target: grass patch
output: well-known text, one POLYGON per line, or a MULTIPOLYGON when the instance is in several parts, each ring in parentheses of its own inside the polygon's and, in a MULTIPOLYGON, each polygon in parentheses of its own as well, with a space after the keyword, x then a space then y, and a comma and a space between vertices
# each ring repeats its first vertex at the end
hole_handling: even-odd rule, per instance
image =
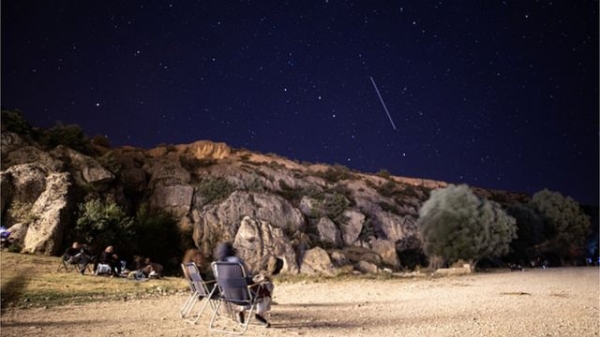
POLYGON ((20 254, 3 251, 0 255, 1 307, 3 312, 9 309, 19 309, 35 307, 49 307, 91 302, 96 301, 125 300, 172 294, 189 291, 187 283, 183 278, 173 277, 167 277, 157 280, 153 279, 145 282, 140 282, 124 278, 111 278, 103 276, 96 276, 88 274, 81 275, 76 272, 58 272, 57 269, 60 263, 60 257, 20 254))

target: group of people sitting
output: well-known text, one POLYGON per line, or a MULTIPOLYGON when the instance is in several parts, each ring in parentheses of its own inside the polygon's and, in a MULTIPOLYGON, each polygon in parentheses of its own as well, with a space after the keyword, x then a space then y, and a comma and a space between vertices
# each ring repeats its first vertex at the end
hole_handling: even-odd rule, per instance
MULTIPOLYGON (((73 265, 77 265, 79 272, 83 275, 86 270, 88 265, 93 264, 93 270, 94 274, 99 274, 102 272, 98 268, 106 268, 106 273, 113 277, 119 277, 123 275, 125 264, 115 251, 114 246, 108 246, 97 256, 93 255, 87 246, 78 242, 74 242, 71 247, 67 248, 63 255, 63 260, 67 263, 73 265)), ((151 262, 149 258, 144 258, 140 256, 134 257, 135 269, 132 273, 137 273, 133 276, 136 278, 149 277, 160 277, 164 268, 159 264, 151 262)))
MULTIPOLYGON (((78 266, 80 274, 84 274, 89 264, 93 264, 94 273, 97 273, 99 265, 108 265, 110 276, 120 277, 123 271, 124 265, 112 246, 106 247, 98 257, 94 256, 90 251, 87 246, 75 241, 71 247, 67 248, 63 255, 63 260, 67 263, 78 266)), ((270 309, 271 299, 274 288, 273 284, 270 279, 259 274, 253 275, 250 269, 248 268, 243 259, 238 256, 236 250, 230 242, 225 242, 218 245, 215 251, 215 257, 216 261, 240 263, 244 268, 246 272, 248 285, 261 284, 261 293, 255 295, 263 298, 257 307, 257 312, 254 318, 266 327, 270 326, 269 322, 263 317, 264 313, 270 309)), ((134 271, 129 272, 128 276, 136 279, 158 277, 162 275, 163 267, 157 263, 153 263, 150 259, 139 256, 134 256, 134 271)), ((183 263, 190 262, 194 262, 198 268, 204 280, 214 280, 211 269, 210 263, 198 249, 189 249, 183 257, 183 263)), ((242 323, 245 319, 242 307, 238 313, 238 320, 242 323)), ((272 273, 277 274, 281 268, 280 265, 278 269, 272 273)))

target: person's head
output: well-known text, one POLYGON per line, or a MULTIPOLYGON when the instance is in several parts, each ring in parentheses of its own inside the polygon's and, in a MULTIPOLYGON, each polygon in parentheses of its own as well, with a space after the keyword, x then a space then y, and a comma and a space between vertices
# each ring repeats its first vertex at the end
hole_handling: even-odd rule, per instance
POLYGON ((195 248, 190 248, 185 252, 182 263, 194 262, 197 266, 202 268, 206 266, 207 262, 205 257, 204 256, 201 251, 195 248))
POLYGON ((218 261, 222 261, 226 259, 227 257, 236 255, 236 251, 231 242, 224 242, 219 244, 216 248, 215 252, 215 256, 218 261))
POLYGON ((114 253, 114 247, 112 246, 108 246, 107 248, 106 246, 105 252, 110 253, 114 253))
POLYGON ((77 249, 81 248, 80 247, 80 246, 79 242, 75 241, 74 243, 73 241, 72 248, 77 249))

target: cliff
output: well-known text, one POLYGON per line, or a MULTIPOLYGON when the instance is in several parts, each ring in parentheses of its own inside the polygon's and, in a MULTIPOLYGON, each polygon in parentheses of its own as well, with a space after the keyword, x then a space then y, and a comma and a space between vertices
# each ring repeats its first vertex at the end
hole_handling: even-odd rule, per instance
MULTIPOLYGON (((446 182, 414 178, 360 173, 339 165, 303 164, 273 155, 267 155, 231 148, 223 143, 200 141, 189 144, 161 146, 148 150, 130 147, 105 149, 97 157, 87 156, 62 145, 47 151, 11 132, 2 132, 2 170, 0 174, 2 224, 10 228, 27 253, 59 254, 65 246, 64 238, 75 225, 77 205, 91 197, 114 200, 132 216, 143 203, 152 211, 172 214, 181 233, 189 233, 195 245, 210 257, 216 244, 224 239, 233 241, 241 255, 254 270, 271 270, 278 259, 284 262, 283 272, 332 274, 338 270, 376 272, 384 268, 397 269, 408 266, 422 251, 416 222, 419 209, 432 189, 447 186, 446 182), (220 183, 217 191, 205 188, 216 182, 220 183)), ((480 195, 504 204, 527 200, 528 196, 523 194, 473 188, 480 195)))

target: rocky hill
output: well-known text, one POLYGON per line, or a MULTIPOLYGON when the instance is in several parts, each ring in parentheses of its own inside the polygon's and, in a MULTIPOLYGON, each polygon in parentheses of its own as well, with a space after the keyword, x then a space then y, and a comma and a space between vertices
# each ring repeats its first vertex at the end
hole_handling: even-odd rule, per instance
MULTIPOLYGON (((161 146, 148 150, 130 147, 96 149, 100 155, 91 157, 61 145, 48 151, 12 132, 3 132, 1 136, 2 169, 0 173, 2 222, 22 244, 22 252, 59 255, 65 245, 64 238, 76 221, 77 206, 91 194, 114 200, 131 215, 144 202, 153 211, 170 213, 175 218, 181 233, 191 233, 195 245, 210 257, 217 242, 230 239, 253 270, 273 269, 277 258, 284 262, 283 272, 333 274, 339 270, 373 272, 386 268, 396 270, 407 266, 414 257, 422 256, 421 243, 416 224, 419 209, 432 189, 446 186, 446 182, 393 176, 385 172, 365 174, 337 165, 303 164, 274 155, 265 155, 241 149, 233 149, 223 143, 200 141, 191 144, 161 146)), ((523 194, 475 188, 475 192, 489 199, 504 203, 523 201, 529 197, 523 194)))

